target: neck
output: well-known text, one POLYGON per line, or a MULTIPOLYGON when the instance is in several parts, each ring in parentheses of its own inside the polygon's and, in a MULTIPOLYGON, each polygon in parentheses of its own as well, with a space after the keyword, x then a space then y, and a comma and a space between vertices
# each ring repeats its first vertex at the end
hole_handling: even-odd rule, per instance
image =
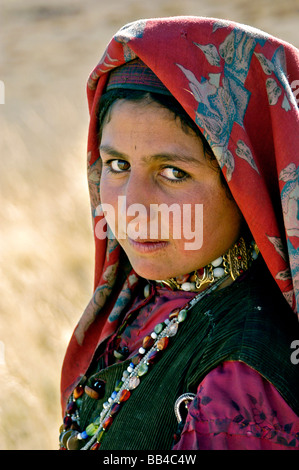
POLYGON ((208 285, 212 284, 219 279, 223 278, 223 284, 220 285, 220 288, 226 287, 248 270, 252 263, 257 257, 259 250, 254 242, 247 243, 242 236, 224 255, 216 259, 203 268, 198 269, 188 274, 163 280, 156 281, 157 283, 161 283, 174 290, 179 290, 199 292, 205 289, 208 285))

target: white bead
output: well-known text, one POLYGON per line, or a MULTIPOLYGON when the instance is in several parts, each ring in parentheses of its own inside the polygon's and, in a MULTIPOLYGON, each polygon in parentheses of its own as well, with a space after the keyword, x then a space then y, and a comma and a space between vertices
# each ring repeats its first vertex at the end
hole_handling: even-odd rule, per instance
POLYGON ((186 282, 181 285, 181 289, 185 291, 190 291, 195 288, 195 284, 194 283, 186 282))
POLYGON ((225 272, 223 268, 218 267, 214 269, 213 272, 214 276, 217 278, 218 278, 224 275, 225 272))
POLYGON ((223 261, 223 259, 224 258, 220 257, 215 260, 211 262, 211 263, 213 267, 217 267, 221 265, 223 261))
POLYGON ((156 339, 157 338, 157 334, 154 332, 152 332, 151 335, 152 339, 156 339))
POLYGON ((144 288, 144 297, 147 298, 150 294, 150 286, 148 283, 144 288))
POLYGON ((142 347, 139 348, 139 353, 142 354, 146 353, 145 352, 145 349, 142 347))
POLYGON ((128 365, 127 370, 130 374, 133 370, 134 369, 130 366, 129 367, 128 365))

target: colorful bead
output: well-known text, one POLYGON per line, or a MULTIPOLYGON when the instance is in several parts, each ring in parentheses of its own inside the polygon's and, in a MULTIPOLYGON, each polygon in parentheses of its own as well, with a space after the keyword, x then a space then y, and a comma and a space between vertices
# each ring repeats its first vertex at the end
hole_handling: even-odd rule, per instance
POLYGON ((157 349, 161 351, 162 350, 166 349, 166 346, 167 348, 169 342, 169 338, 165 336, 165 337, 160 338, 157 343, 157 349))
POLYGON ((143 340, 143 344, 142 345, 144 349, 148 349, 153 346, 154 342, 154 338, 150 337, 152 336, 147 335, 143 340))
POLYGON ((129 383, 128 388, 131 390, 135 389, 140 383, 140 380, 138 376, 134 376, 129 379, 129 383))
POLYGON ((114 403, 111 408, 110 412, 110 416, 113 416, 114 415, 118 412, 121 407, 121 403, 114 403))
POLYGON ((135 366, 139 363, 141 359, 141 355, 139 354, 137 354, 131 358, 131 361, 134 366, 135 366))
POLYGON ((77 409, 77 405, 75 401, 72 401, 68 403, 66 410, 68 414, 73 414, 75 413, 77 409))
POLYGON ((108 430, 111 425, 113 421, 113 417, 112 416, 108 416, 110 417, 106 418, 102 425, 103 429, 108 430))
POLYGON ((178 330, 178 323, 174 323, 171 325, 170 326, 168 330, 168 336, 171 337, 175 336, 178 330))
POLYGON ((120 380, 117 380, 115 388, 116 393, 117 392, 119 392, 123 384, 124 383, 120 380))
POLYGON ((97 436, 97 442, 101 443, 104 437, 105 432, 105 428, 104 430, 103 428, 97 436))
POLYGON ((99 379, 96 379, 93 384, 91 388, 92 388, 99 394, 99 398, 103 398, 103 397, 105 393, 105 387, 106 385, 104 381, 99 379))
POLYGON ((65 416, 63 421, 64 423, 64 425, 65 429, 70 427, 73 421, 71 417, 69 416, 65 416))
POLYGON ((86 394, 91 398, 97 400, 100 398, 100 394, 97 391, 90 387, 86 385, 84 389, 86 394))
POLYGON ((179 309, 175 309, 169 316, 169 319, 172 319, 177 317, 180 310, 179 309))
POLYGON ((157 358, 158 354, 159 354, 159 350, 155 349, 157 350, 153 350, 149 355, 147 359, 148 364, 153 364, 157 358))
POLYGON ((91 446, 90 450, 98 450, 101 444, 100 442, 96 442, 91 446))
POLYGON ((154 328, 154 332, 158 335, 163 329, 163 325, 164 324, 161 323, 157 324, 154 328))
POLYGON ((148 366, 145 362, 144 364, 142 364, 138 370, 138 376, 140 376, 145 375, 148 371, 148 366))
POLYGON ((128 400, 131 394, 129 390, 127 389, 123 389, 121 393, 119 398, 119 402, 124 402, 128 400))
POLYGON ((186 319, 187 315, 187 311, 186 309, 182 309, 179 313, 178 316, 177 320, 179 321, 177 322, 182 322, 186 319))
POLYGON ((88 436, 93 436, 96 432, 98 428, 98 426, 97 426, 93 423, 92 423, 88 425, 86 429, 86 432, 88 436))
POLYGON ((76 399, 76 400, 83 395, 84 391, 84 389, 82 385, 78 385, 74 390, 73 395, 74 399, 76 399))

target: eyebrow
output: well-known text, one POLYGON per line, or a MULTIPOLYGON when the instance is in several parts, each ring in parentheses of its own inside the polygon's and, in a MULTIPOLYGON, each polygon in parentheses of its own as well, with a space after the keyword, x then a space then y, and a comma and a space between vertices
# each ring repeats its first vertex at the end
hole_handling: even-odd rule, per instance
MULTIPOLYGON (((163 152, 164 153, 152 154, 154 155, 145 156, 141 159, 145 163, 150 163, 154 161, 167 162, 171 162, 176 163, 174 162, 189 163, 193 163, 197 165, 201 165, 203 163, 198 159, 189 155, 179 154, 175 153, 163 152)), ((108 145, 101 145, 99 150, 115 158, 124 159, 130 160, 127 155, 120 152, 112 147, 108 145)))

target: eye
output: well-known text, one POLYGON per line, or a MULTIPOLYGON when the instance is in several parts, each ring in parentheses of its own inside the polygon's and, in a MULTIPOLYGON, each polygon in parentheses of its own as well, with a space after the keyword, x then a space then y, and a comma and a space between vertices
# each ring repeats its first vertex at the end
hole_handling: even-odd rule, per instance
POLYGON ((126 171, 127 171, 130 169, 130 165, 127 161, 118 159, 112 159, 114 160, 107 161, 106 164, 110 169, 112 172, 119 173, 126 171))
POLYGON ((185 172, 175 167, 165 167, 161 172, 160 174, 165 178, 171 181, 175 182, 179 182, 188 178, 190 176, 185 172))

